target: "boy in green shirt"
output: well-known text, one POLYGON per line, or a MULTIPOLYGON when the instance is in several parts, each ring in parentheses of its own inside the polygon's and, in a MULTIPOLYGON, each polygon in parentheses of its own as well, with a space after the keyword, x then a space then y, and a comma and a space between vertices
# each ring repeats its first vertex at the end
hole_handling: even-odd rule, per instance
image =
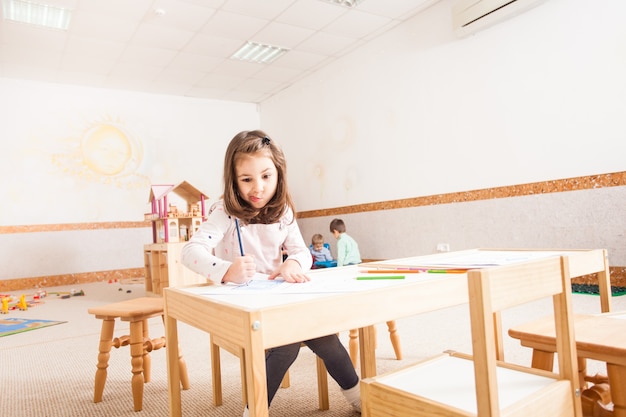
POLYGON ((337 266, 339 267, 347 265, 357 264, 361 263, 361 258, 358 246, 355 240, 346 233, 346 228, 342 219, 333 219, 330 224, 330 231, 337 240, 337 266))

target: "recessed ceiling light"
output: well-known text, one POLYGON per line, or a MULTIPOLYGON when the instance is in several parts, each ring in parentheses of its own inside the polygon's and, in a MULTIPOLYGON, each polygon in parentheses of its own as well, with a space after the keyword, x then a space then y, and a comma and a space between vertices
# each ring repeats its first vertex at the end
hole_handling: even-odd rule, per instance
POLYGON ((364 0, 321 0, 323 1, 334 4, 350 8, 356 7, 357 5, 363 1, 364 0))
POLYGON ((287 52, 288 52, 288 49, 276 46, 265 44, 256 43, 248 40, 243 46, 229 58, 233 59, 267 64, 272 62, 287 52))
POLYGON ((28 1, 19 0, 3 0, 3 14, 5 19, 23 23, 33 24, 56 29, 67 30, 69 26, 71 15, 71 10, 64 8, 28 1))

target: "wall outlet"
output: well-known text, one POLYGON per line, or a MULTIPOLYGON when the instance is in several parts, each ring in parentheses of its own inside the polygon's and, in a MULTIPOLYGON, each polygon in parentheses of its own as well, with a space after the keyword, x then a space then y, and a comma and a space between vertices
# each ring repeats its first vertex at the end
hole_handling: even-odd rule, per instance
POLYGON ((449 243, 438 243, 436 248, 437 252, 449 252, 450 250, 450 248, 449 243))

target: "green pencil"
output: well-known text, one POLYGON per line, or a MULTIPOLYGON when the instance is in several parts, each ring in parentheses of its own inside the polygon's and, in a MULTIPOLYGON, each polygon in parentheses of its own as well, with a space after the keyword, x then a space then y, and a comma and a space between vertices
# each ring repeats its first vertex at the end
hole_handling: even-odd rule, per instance
POLYGON ((401 279, 405 279, 405 275, 374 275, 370 276, 357 276, 356 279, 359 280, 384 280, 401 279))

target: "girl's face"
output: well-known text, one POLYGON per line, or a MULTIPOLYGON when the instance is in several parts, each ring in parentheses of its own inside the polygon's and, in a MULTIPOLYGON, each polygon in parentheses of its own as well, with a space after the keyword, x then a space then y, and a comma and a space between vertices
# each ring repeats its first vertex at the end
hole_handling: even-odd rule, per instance
POLYGON ((241 197, 254 208, 259 209, 263 208, 271 199, 277 190, 278 172, 273 162, 264 152, 258 152, 254 154, 246 154, 238 156, 235 164, 235 173, 237 188, 241 197))

